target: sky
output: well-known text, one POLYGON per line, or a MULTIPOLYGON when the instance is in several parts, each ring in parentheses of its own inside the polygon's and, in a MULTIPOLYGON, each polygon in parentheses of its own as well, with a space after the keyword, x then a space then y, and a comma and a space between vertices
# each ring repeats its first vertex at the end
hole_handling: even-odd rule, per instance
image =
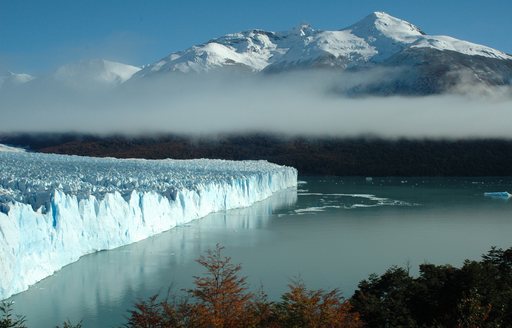
POLYGON ((0 71, 6 70, 37 75, 48 74, 61 65, 87 59, 102 58, 140 66, 152 63, 168 54, 225 34, 256 28, 274 31, 284 31, 302 23, 307 23, 318 29, 339 29, 349 26, 374 11, 383 11, 413 23, 429 34, 442 34, 490 46, 512 54, 512 21, 509 16, 512 11, 512 0, 348 0, 344 1, 326 0, 305 1, 291 0, 260 0, 256 1, 212 0, 179 1, 151 0, 72 0, 0 0, 0 71))

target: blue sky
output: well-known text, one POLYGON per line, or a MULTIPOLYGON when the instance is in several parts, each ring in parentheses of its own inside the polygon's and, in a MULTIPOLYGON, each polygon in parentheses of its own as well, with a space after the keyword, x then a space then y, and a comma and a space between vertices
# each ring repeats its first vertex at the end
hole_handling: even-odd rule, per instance
POLYGON ((0 69, 39 74, 50 72, 62 64, 90 58, 104 58, 139 65, 151 63, 170 53, 224 34, 255 28, 277 31, 289 29, 303 22, 308 23, 319 29, 339 29, 354 23, 373 11, 384 11, 413 23, 429 34, 443 34, 487 45, 512 54, 512 18, 512 0, 502 0, 340 0, 291 1, 266 0, 250 1, 215 0, 172 1, 154 0, 111 0, 66 0, 0 0, 0 69))

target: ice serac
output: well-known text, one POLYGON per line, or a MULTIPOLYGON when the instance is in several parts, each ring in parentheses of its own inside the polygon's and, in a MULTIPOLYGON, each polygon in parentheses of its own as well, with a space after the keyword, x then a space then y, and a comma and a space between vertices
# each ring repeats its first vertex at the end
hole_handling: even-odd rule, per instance
POLYGON ((0 277, 0 300, 16 293, 26 290, 29 286, 46 277, 85 254, 114 248, 135 242, 214 212, 235 208, 249 206, 270 196, 275 192, 297 186, 297 171, 293 168, 281 166, 262 161, 184 160, 125 160, 14 152, 0 152, 0 277))

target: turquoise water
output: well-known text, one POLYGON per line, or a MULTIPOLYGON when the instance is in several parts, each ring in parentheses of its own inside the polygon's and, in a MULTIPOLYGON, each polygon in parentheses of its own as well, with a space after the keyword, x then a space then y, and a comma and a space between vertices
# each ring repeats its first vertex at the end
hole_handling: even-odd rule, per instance
POLYGON ((271 298, 278 298, 291 278, 300 276, 310 288, 338 288, 348 297, 352 294, 358 283, 372 273, 381 273, 392 265, 409 266, 413 273, 417 273, 417 266, 424 262, 459 265, 467 258, 476 259, 494 245, 501 247, 512 247, 512 201, 484 197, 483 193, 491 191, 512 191, 512 178, 375 178, 303 177, 298 189, 282 192, 249 208, 214 214, 186 226, 180 227, 146 240, 114 250, 88 255, 14 297, 16 312, 26 314, 29 327, 53 327, 68 318, 76 322, 82 319, 84 327, 118 327, 124 322, 127 309, 137 300, 157 293, 166 294, 170 290, 179 294, 182 289, 192 287, 192 276, 201 274, 202 270, 194 260, 206 250, 220 243, 227 248, 225 253, 233 258, 233 262, 242 263, 243 273, 249 276, 249 282, 255 290, 262 286, 271 298))

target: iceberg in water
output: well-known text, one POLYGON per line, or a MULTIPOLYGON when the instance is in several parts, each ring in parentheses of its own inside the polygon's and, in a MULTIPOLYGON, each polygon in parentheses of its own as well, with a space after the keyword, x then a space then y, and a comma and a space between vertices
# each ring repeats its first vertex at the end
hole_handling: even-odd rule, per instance
POLYGON ((101 250, 110 249, 132 243, 217 211, 249 206, 268 197, 274 193, 297 185, 297 172, 294 168, 276 165, 265 161, 183 160, 127 160, 16 152, 0 152, 0 277, 0 299, 4 299, 27 288, 83 255, 101 250))
POLYGON ((509 199, 512 195, 509 193, 505 191, 501 192, 486 192, 485 191, 484 196, 492 198, 501 199, 509 199))

